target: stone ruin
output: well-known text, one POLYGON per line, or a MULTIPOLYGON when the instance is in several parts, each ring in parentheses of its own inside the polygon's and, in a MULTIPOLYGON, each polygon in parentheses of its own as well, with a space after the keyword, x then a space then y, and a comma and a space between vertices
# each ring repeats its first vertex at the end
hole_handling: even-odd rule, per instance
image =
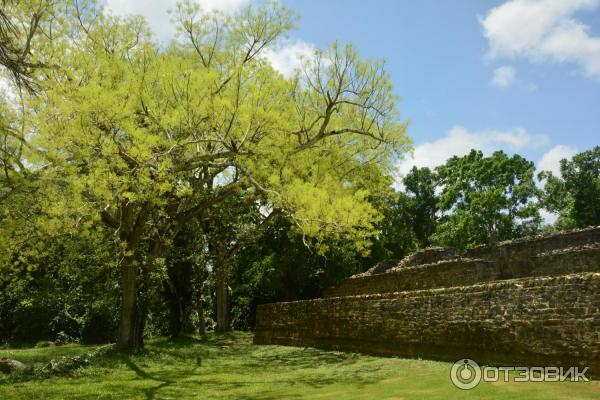
POLYGON ((383 262, 366 272, 343 280, 326 292, 324 298, 301 301, 266 304, 258 306, 254 343, 314 347, 376 354, 450 361, 468 358, 485 365, 510 366, 527 366, 588 367, 590 376, 600 376, 600 226, 503 242, 493 246, 482 246, 462 252, 449 248, 435 248, 418 251, 397 262, 383 262))

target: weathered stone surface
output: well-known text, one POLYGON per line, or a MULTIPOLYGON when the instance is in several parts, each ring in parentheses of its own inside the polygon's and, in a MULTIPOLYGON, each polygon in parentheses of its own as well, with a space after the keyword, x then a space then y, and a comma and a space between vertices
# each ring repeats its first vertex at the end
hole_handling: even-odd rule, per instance
POLYGON ((458 257, 458 252, 455 248, 449 247, 433 247, 413 252, 401 260, 386 260, 379 263, 370 269, 363 273, 357 274, 348 279, 352 279, 380 274, 388 272, 393 269, 401 269, 407 267, 432 263, 452 259, 458 257))
POLYGON ((27 367, 26 365, 16 360, 9 359, 5 358, 0 358, 0 371, 7 374, 11 373, 18 370, 26 369, 27 367))
POLYGON ((346 279, 325 293, 325 297, 332 297, 382 293, 435 288, 466 285, 484 281, 498 279, 501 274, 500 268, 488 261, 480 259, 456 259, 436 263, 402 268, 385 273, 346 279))
POLYGON ((517 279, 460 287, 401 292, 377 295, 352 296, 263 305, 259 306, 254 343, 259 344, 271 344, 320 347, 380 354, 387 354, 453 361, 462 358, 470 358, 482 363, 509 365, 587 366, 597 375, 600 369, 600 273, 581 273, 566 276, 517 279))
POLYGON ((600 272, 600 227, 504 242, 494 246, 481 246, 467 251, 458 257, 456 252, 446 248, 427 253, 423 251, 424 256, 417 256, 413 253, 395 267, 378 274, 363 274, 340 281, 337 285, 325 292, 325 297, 343 296, 458 286, 463 286, 503 279, 542 276, 555 276, 579 272, 600 272), (415 265, 416 260, 428 262, 415 265))
POLYGON ((381 274, 388 271, 397 266, 400 262, 400 260, 394 259, 385 260, 380 262, 365 272, 361 274, 354 275, 352 278, 363 276, 368 276, 372 275, 381 274))
POLYGON ((448 260, 455 258, 459 255, 457 249, 450 247, 432 247, 420 250, 419 250, 412 253, 407 256, 399 263, 398 268, 427 264, 448 260))
POLYGON ((427 259, 428 264, 397 267, 384 273, 360 276, 343 281, 328 293, 329 298, 262 305, 258 307, 255 343, 306 346, 454 361, 461 358, 471 358, 483 364, 497 365, 588 366, 593 376, 600 377, 600 227, 501 243, 494 247, 484 246, 462 253, 461 258, 427 259))

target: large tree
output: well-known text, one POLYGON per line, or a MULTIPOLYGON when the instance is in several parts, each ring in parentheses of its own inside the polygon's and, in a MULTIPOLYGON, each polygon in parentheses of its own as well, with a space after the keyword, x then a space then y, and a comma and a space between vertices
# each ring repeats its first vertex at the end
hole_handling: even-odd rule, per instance
MULTIPOLYGON (((44 208, 46 229, 65 229, 58 221, 71 221, 70 229, 84 229, 100 222, 112 230, 121 250, 120 262, 122 299, 118 345, 123 348, 142 347, 145 311, 138 300, 153 264, 190 219, 207 219, 234 196, 258 207, 263 223, 280 213, 290 217, 300 234, 320 238, 351 237, 358 250, 365 250, 379 214, 367 200, 371 192, 358 180, 356 171, 375 167, 389 172, 394 154, 405 150, 408 142, 396 108, 397 99, 381 62, 361 60, 354 47, 333 45, 329 50, 317 52, 291 80, 275 72, 262 54, 294 25, 290 11, 275 3, 246 8, 234 16, 203 13, 193 2, 181 3, 175 13, 180 25, 180 40, 165 48, 155 44, 143 19, 109 17, 97 11, 93 2, 80 1, 63 12, 61 36, 56 36, 40 52, 53 61, 54 68, 41 70, 37 96, 28 99, 27 116, 32 126, 25 138, 29 145, 26 160, 44 179, 48 201, 44 208)), ((237 243, 246 234, 227 239, 237 243)))
POLYGON ((440 196, 439 207, 443 214, 432 238, 436 243, 464 248, 476 245, 495 242, 534 233, 540 223, 538 197, 539 193, 534 180, 535 165, 517 154, 510 157, 500 150, 487 157, 480 151, 472 150, 469 154, 462 157, 454 156, 436 170, 442 192, 440 196))
POLYGON ((600 225, 600 145, 592 149, 575 155, 571 160, 561 159, 560 164, 561 176, 554 176, 550 171, 544 171, 539 175, 545 181, 544 206, 550 211, 560 213, 557 222, 558 227, 563 228, 583 227, 600 225))

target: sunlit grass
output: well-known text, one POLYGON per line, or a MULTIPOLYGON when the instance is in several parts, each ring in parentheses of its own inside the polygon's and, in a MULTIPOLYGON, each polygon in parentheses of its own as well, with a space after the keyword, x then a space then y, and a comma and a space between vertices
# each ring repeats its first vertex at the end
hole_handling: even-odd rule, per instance
MULTIPOLYGON (((378 357, 357 354, 288 347, 251 345, 251 333, 236 333, 228 335, 209 335, 206 342, 191 338, 174 341, 162 338, 149 341, 144 351, 138 354, 109 353, 93 360, 92 364, 75 370, 66 376, 19 381, 0 375, 0 399, 263 399, 435 399, 448 400, 456 398, 479 399, 600 399, 600 382, 578 383, 515 383, 481 384, 475 390, 463 391, 452 386, 449 377, 451 363, 378 357)), ((68 355, 81 355, 94 349, 89 346, 68 345, 57 347, 0 350, 0 357, 12 357, 36 367, 44 366, 50 359, 68 355)))

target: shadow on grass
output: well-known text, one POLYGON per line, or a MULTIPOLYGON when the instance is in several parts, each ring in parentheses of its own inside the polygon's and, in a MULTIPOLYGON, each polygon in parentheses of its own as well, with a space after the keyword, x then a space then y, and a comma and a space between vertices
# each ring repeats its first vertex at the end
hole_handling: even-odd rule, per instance
MULTIPOLYGON (((375 371, 372 367, 369 371, 345 369, 333 374, 320 374, 316 368, 334 369, 353 365, 359 361, 359 354, 326 351, 309 348, 286 348, 251 345, 249 340, 240 339, 239 334, 212 334, 205 340, 191 337, 172 339, 159 339, 151 342, 144 352, 151 360, 153 356, 164 357, 172 357, 181 361, 193 361, 197 366, 187 370, 176 370, 165 373, 148 373, 130 357, 124 359, 125 364, 142 379, 156 381, 158 385, 145 391, 146 399, 154 399, 157 392, 168 389, 172 385, 185 381, 185 385, 198 387, 199 393, 207 389, 218 391, 227 396, 228 391, 237 391, 241 388, 259 385, 288 387, 292 386, 318 388, 342 382, 360 386, 376 383, 377 379, 369 375, 375 371), (215 373, 228 373, 232 375, 251 375, 253 371, 260 371, 270 377, 263 381, 254 379, 222 380, 211 378, 215 373), (223 363, 222 370, 207 369, 200 375, 198 369, 207 360, 223 363), (193 375, 199 379, 190 380, 193 375)), ((273 392, 247 394, 236 393, 236 398, 247 400, 273 400, 281 398, 281 393, 273 392)), ((286 392, 285 398, 303 397, 301 393, 291 394, 286 392)))
MULTIPOLYGON (((159 377, 158 375, 153 375, 145 371, 132 361, 130 357, 126 357, 124 361, 128 368, 135 372, 137 376, 143 379, 147 380, 151 380, 159 383, 158 385, 147 389, 142 389, 145 395, 147 400, 151 400, 155 399, 158 391, 166 388, 177 383, 177 381, 173 379, 167 379, 163 377, 159 377)), ((187 375, 193 375, 198 367, 194 367, 189 371, 187 375)), ((176 375, 179 379, 182 377, 180 373, 176 375)))
POLYGON ((281 354, 262 354, 256 359, 263 363, 268 363, 277 366, 285 366, 295 368, 313 368, 323 366, 331 366, 332 364, 345 365, 350 365, 356 363, 359 358, 358 354, 352 353, 330 352, 311 348, 301 349, 296 349, 288 348, 287 351, 281 354))
MULTIPOLYGON (((187 378, 197 375, 198 365, 185 371, 179 370, 167 373, 149 373, 138 365, 130 356, 124 355, 123 360, 126 366, 137 375, 139 379, 154 381, 158 383, 158 385, 142 390, 145 396, 146 400, 155 400, 159 394, 170 387, 179 383, 187 378)), ((185 383, 188 385, 198 386, 199 394, 209 386, 224 393, 230 390, 238 389, 256 382, 227 381, 211 380, 200 380, 198 381, 189 381, 185 383)), ((247 400, 277 400, 282 397, 277 394, 260 393, 262 394, 242 395, 236 395, 236 399, 247 400)), ((290 397, 286 394, 286 398, 301 397, 300 395, 290 397)))
MULTIPOLYGON (((206 337, 159 338, 148 341, 145 350, 125 352, 112 349, 95 360, 90 370, 86 368, 78 372, 78 377, 109 375, 113 371, 132 371, 138 384, 129 385, 115 382, 114 396, 134 397, 143 394, 147 400, 159 398, 176 398, 190 389, 199 395, 203 393, 217 393, 224 398, 234 397, 244 400, 273 400, 281 398, 303 398, 302 388, 322 388, 330 385, 349 384, 360 386, 376 383, 378 367, 358 364, 361 360, 359 354, 319 350, 315 349, 272 346, 255 346, 251 344, 251 334, 211 334, 206 337), (259 393, 253 393, 258 386, 265 388, 259 393)), ((71 398, 84 399, 98 398, 86 393, 71 398)), ((73 384, 78 378, 74 377, 73 384)))

